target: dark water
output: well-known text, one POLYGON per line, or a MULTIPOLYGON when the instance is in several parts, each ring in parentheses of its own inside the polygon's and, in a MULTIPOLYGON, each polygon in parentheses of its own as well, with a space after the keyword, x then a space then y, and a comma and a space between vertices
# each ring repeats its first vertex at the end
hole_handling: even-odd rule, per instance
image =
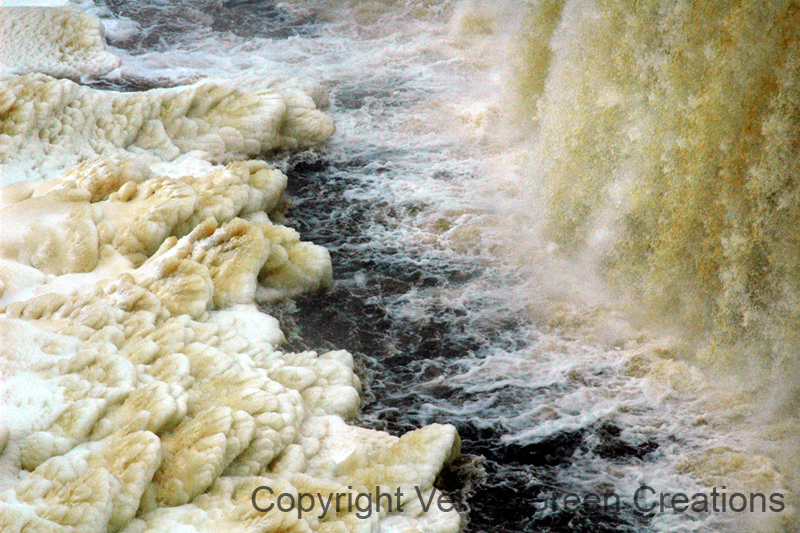
MULTIPOLYGON (((468 199, 444 197, 475 182, 480 150, 450 137, 409 133, 404 121, 410 116, 421 120, 438 118, 419 109, 443 109, 467 91, 470 79, 449 75, 462 67, 421 47, 418 57, 397 44, 408 36, 365 42, 339 36, 326 21, 323 9, 301 11, 275 2, 105 2, 114 15, 132 18, 142 30, 117 46, 140 58, 150 52, 179 51, 195 69, 199 58, 247 53, 249 45, 270 59, 272 45, 307 47, 330 54, 317 62, 304 50, 295 57, 283 47, 277 57, 294 57, 286 71, 318 79, 330 90, 332 115, 341 131, 327 145, 282 159, 265 156, 289 175, 287 225, 297 228, 303 238, 330 249, 336 283, 329 292, 265 307, 265 311, 279 318, 291 349, 345 349, 355 354, 358 373, 365 385, 359 424, 398 435, 434 422, 456 425, 463 443, 463 458, 443 471, 436 485, 453 495, 468 520, 467 533, 676 531, 675 522, 632 509, 627 493, 619 509, 543 509, 540 500, 574 492, 627 490, 639 474, 669 487, 693 481, 672 467, 685 451, 703 449, 705 436, 684 429, 696 419, 643 393, 648 385, 627 375, 617 347, 584 346, 573 331, 534 322, 518 303, 521 274, 497 268, 485 254, 460 251, 419 240, 416 231, 455 203, 461 210, 468 199), (507 363, 506 374, 490 376, 484 363, 492 359, 507 363), (543 339, 557 337, 567 348, 553 351, 543 339), (601 352, 593 360, 582 361, 585 351, 601 352), (612 404, 594 412, 597 402, 612 404), (386 56, 373 51, 386 47, 386 56)), ((145 78, 109 83, 103 88, 141 90, 170 83, 145 78)), ((692 527, 705 516, 679 517, 692 527)))
POLYGON ((115 46, 135 52, 157 51, 174 48, 190 40, 214 35, 218 38, 224 38, 227 33, 242 38, 286 39, 293 36, 306 35, 313 31, 315 19, 313 15, 301 16, 286 10, 281 3, 256 0, 229 0, 222 2, 185 1, 169 2, 127 2, 123 0, 104 0, 104 5, 117 17, 126 17, 136 21, 141 30, 129 38, 112 41, 115 46))
POLYGON ((430 297, 440 288, 464 290, 479 277, 492 277, 488 267, 476 258, 418 249, 406 241, 370 241, 363 229, 381 227, 388 231, 412 211, 426 206, 404 205, 374 189, 369 201, 347 200, 347 190, 373 185, 387 172, 376 171, 365 156, 335 161, 323 153, 308 152, 286 160, 291 206, 287 213, 288 223, 300 231, 302 238, 323 245, 331 251, 336 283, 326 294, 300 298, 291 304, 266 310, 280 317, 292 349, 346 348, 354 353, 366 386, 360 424, 399 435, 433 422, 454 424, 461 435, 463 457, 441 474, 436 486, 452 494, 468 520, 467 532, 648 532, 648 517, 624 505, 616 509, 542 510, 542 500, 557 493, 580 492, 558 480, 562 471, 581 466, 579 455, 592 454, 614 462, 647 461, 659 448, 655 440, 635 446, 620 438, 622 429, 610 423, 559 433, 533 444, 510 444, 502 438, 514 430, 503 427, 502 418, 523 415, 533 395, 528 389, 510 387, 481 393, 448 382, 495 349, 512 352, 526 348, 532 340, 525 320, 511 312, 487 322, 481 308, 487 305, 485 293, 466 298, 457 306, 430 297), (425 312, 411 319, 402 309, 404 296, 424 297, 425 312), (448 411, 487 401, 487 416, 465 418, 448 411))

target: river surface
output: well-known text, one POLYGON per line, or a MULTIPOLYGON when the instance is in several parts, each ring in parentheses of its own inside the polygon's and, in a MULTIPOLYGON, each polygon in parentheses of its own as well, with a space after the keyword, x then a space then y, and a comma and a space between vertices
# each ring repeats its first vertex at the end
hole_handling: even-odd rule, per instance
MULTIPOLYGON (((287 224, 331 252, 335 284, 329 292, 261 308, 279 319, 292 348, 333 348, 351 350, 365 386, 360 424, 397 435, 433 422, 455 424, 463 442, 463 458, 442 474, 437 486, 455 496, 470 533, 554 532, 784 531, 793 501, 792 472, 785 459, 791 438, 763 428, 775 423, 775 411, 764 407, 762 383, 702 365, 703 342, 685 332, 680 321, 654 319, 633 295, 607 285, 598 258, 614 230, 613 202, 592 209, 589 230, 566 220, 581 210, 561 197, 584 197, 593 180, 564 186, 567 166, 577 177, 607 170, 601 149, 614 158, 628 152, 605 138, 589 144, 607 125, 584 126, 580 113, 591 113, 585 95, 602 89, 602 75, 593 89, 586 80, 602 54, 613 54, 615 39, 636 39, 635 33, 589 35, 586 20, 595 20, 599 32, 608 30, 606 3, 554 2, 409 1, 275 2, 253 0, 160 2, 108 0, 94 11, 107 22, 107 38, 124 66, 96 86, 124 90, 180 85, 204 77, 297 76, 314 79, 327 89, 337 134, 318 148, 266 159, 289 176, 287 224), (661 493, 709 494, 713 491, 785 495, 786 510, 776 513, 660 509, 656 504, 661 493), (563 233, 586 234, 590 247, 578 254, 561 253, 574 245, 563 233), (550 56, 536 52, 535 39, 550 42, 550 56), (590 505, 588 494, 599 494, 609 505, 590 505), (550 5, 551 19, 529 15, 550 5), (578 494, 580 505, 564 505, 568 493, 578 494)), ((617 197, 625 199, 628 181, 637 179, 635 157, 609 171, 618 181, 617 197)), ((627 95, 609 86, 605 105, 609 110, 627 95)), ((668 124, 678 136, 685 123, 668 124)), ((648 135, 631 127, 626 136, 648 135)), ((622 135, 609 125, 607 135, 622 135)))

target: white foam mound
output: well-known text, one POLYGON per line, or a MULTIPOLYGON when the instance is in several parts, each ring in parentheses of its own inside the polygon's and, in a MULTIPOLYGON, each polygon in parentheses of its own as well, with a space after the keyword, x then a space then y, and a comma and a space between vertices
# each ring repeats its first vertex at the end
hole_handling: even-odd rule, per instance
POLYGON ((4 449, 0 457, 0 532, 16 532, 193 531, 457 531, 461 525, 458 513, 422 509, 417 490, 427 503, 437 472, 460 451, 454 427, 433 425, 397 438, 382 433, 345 424, 358 413, 360 385, 347 351, 284 353, 277 348, 284 339, 276 320, 254 308, 254 300, 261 291, 276 297, 322 288, 331 282, 328 253, 268 218, 280 207, 286 176, 260 162, 235 162, 201 176, 172 178, 155 175, 138 160, 100 160, 84 163, 54 182, 16 184, 0 189, 0 287, 0 343, 2 347, 0 429, 4 449), (320 514, 256 510, 251 495, 260 486, 270 486, 276 495, 258 498, 262 509, 282 493, 343 494, 403 491, 404 511, 366 513, 352 504, 320 519, 320 514))
POLYGON ((459 513, 439 508, 433 482, 443 465, 459 454, 459 438, 453 426, 431 425, 398 438, 346 424, 358 413, 360 384, 346 351, 286 353, 278 349, 284 338, 277 320, 258 310, 256 304, 324 289, 331 284, 331 261, 326 249, 300 240, 297 232, 277 222, 287 177, 260 161, 241 161, 267 151, 311 146, 334 134, 333 122, 319 111, 327 97, 318 84, 297 79, 205 81, 186 87, 129 93, 96 90, 58 78, 101 74, 117 64, 104 48, 101 27, 95 18, 65 9, 0 9, 0 99, 0 184, 0 258, 0 529, 3 533, 208 532, 299 532, 458 531, 459 513), (336 495, 336 510, 300 513, 269 506, 283 496, 303 493, 324 498, 336 495), (378 492, 398 494, 392 510, 371 500, 368 514, 358 495, 378 492), (260 487, 270 487, 274 494, 262 492, 255 507, 253 493, 260 487))
MULTIPOLYGON (((262 162, 234 163, 199 177, 185 176, 176 179, 153 175, 139 160, 102 160, 89 161, 68 172, 65 178, 41 184, 19 183, 0 189, 0 224, 4 229, 0 242, 0 306, 41 293, 70 291, 76 283, 80 286, 142 266, 152 269, 154 257, 183 254, 204 265, 212 279, 214 288, 209 304, 219 308, 254 301, 257 292, 263 302, 327 288, 331 282, 330 257, 324 248, 302 241, 293 229, 272 223, 267 214, 282 206, 286 176, 262 162)), ((180 307, 183 294, 176 294, 170 305, 180 307)))
POLYGON ((247 84, 219 81, 205 81, 186 87, 130 93, 97 90, 41 74, 31 74, 25 76, 0 78, 0 164, 3 168, 0 183, 60 176, 65 168, 98 156, 139 154, 153 162, 173 160, 183 154, 199 150, 205 152, 213 162, 225 162, 270 151, 308 147, 329 137, 335 130, 332 120, 317 109, 324 93, 317 84, 290 79, 252 81, 247 84))
POLYGON ((77 79, 85 75, 100 76, 120 66, 120 59, 106 50, 103 25, 98 18, 90 14, 64 7, 3 7, 0 3, 0 73, 21 74, 40 72, 55 77, 77 79))

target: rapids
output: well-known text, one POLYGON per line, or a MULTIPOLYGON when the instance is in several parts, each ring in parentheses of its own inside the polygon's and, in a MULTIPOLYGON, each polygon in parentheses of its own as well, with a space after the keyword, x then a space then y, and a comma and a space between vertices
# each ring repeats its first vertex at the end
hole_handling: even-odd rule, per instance
MULTIPOLYGON (((456 501, 465 532, 572 532, 797 531, 797 331, 800 290, 800 254, 794 229, 798 221, 798 6, 790 1, 705 2, 642 0, 431 1, 219 0, 97 0, 70 4, 101 19, 110 52, 121 60, 108 73, 82 76, 80 83, 102 93, 176 90, 209 78, 228 90, 262 95, 270 89, 255 80, 298 76, 324 87, 336 133, 293 137, 291 131, 233 158, 260 160, 286 174, 286 198, 269 220, 297 230, 300 242, 328 249, 333 275, 327 292, 323 265, 310 283, 253 287, 260 311, 277 319, 289 352, 316 350, 353 368, 361 383, 361 410, 351 425, 399 437, 432 424, 452 424, 461 438, 461 458, 429 462, 441 470, 434 485, 456 501), (641 487, 651 487, 647 507, 662 494, 780 494, 780 510, 733 512, 638 508, 634 496, 641 487), (619 495, 619 508, 563 505, 567 493, 619 495)), ((149 161, 155 173, 207 173, 232 153, 227 136, 197 144, 185 139, 165 163, 149 161)), ((325 104, 311 84, 288 82, 282 96, 288 110, 325 104)), ((53 173, 84 158, 62 142, 43 168, 53 173)), ((8 399, 4 415, 31 433, 35 407, 15 408, 8 399)), ((372 524, 375 531, 404 531, 412 525, 394 517, 372 524)), ((168 150, 160 143, 124 149, 152 157, 168 150)), ((157 509, 158 527, 191 526, 157 509)), ((419 519, 423 531, 445 530, 452 522, 419 519)), ((362 433, 341 429, 355 443, 362 433)), ((348 530, 368 527, 354 518, 348 530)), ((194 128, 213 138, 215 129, 194 128)), ((0 488, 13 486, 10 473, 0 488)))

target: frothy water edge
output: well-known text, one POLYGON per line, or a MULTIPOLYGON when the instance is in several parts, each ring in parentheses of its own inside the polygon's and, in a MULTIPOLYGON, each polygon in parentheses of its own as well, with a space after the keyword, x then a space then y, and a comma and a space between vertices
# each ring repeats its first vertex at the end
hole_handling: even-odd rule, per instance
POLYGON ((507 162, 490 133, 500 101, 487 98, 505 70, 479 58, 493 48, 491 8, 454 6, 455 17, 411 19, 410 25, 428 29, 431 34, 414 42, 411 30, 391 32, 380 21, 408 16, 388 9, 362 15, 379 23, 363 31, 338 21, 303 20, 302 31, 280 36, 268 35, 254 47, 211 24, 212 33, 180 33, 155 52, 139 50, 127 59, 120 80, 164 76, 175 64, 177 78, 229 74, 254 67, 316 78, 328 87, 339 136, 320 149, 276 162, 286 171, 294 204, 286 216, 305 238, 331 249, 336 285, 327 295, 301 299, 284 311, 284 324, 299 329, 295 347, 336 347, 358 352, 368 386, 361 424, 398 433, 434 422, 455 423, 464 442, 464 453, 484 456, 485 462, 477 468, 468 460, 448 488, 457 490, 460 482, 472 485, 461 501, 471 510, 469 531, 528 530, 668 531, 691 527, 730 531, 732 515, 638 515, 628 506, 618 515, 563 512, 533 516, 531 500, 556 491, 599 492, 609 489, 629 497, 644 482, 661 491, 694 492, 729 480, 746 488, 757 482, 784 491, 767 458, 751 455, 748 418, 760 416, 749 390, 738 395, 717 391, 691 362, 692 348, 630 324, 636 321, 603 302, 588 305, 557 297, 531 280, 548 276, 549 253, 546 242, 510 257, 511 272, 491 255, 514 248, 504 237, 505 208, 482 196, 515 171, 524 176, 524 168, 501 168, 486 176, 486 161, 507 162))

